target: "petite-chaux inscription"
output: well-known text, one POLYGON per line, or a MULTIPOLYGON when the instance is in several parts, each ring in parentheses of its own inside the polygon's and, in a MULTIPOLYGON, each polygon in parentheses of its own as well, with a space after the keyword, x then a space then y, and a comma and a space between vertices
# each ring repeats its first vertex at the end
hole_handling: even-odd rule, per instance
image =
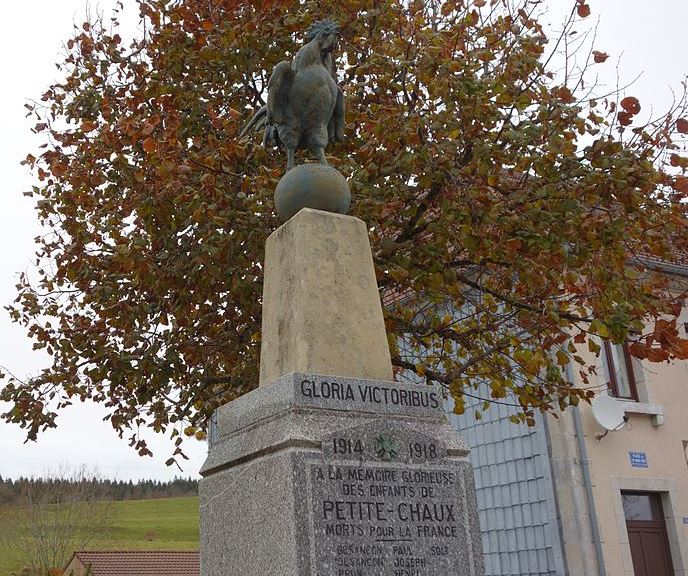
MULTIPOLYGON (((459 477, 454 469, 430 467, 413 464, 402 465, 365 463, 356 464, 332 462, 311 464, 309 472, 312 486, 313 536, 318 576, 436 576, 448 574, 454 565, 453 551, 459 550, 466 537, 462 529, 464 509, 458 495, 459 477)), ((407 450, 428 453, 428 448, 407 443, 407 450)), ((356 449, 356 442, 339 444, 338 439, 332 439, 337 447, 356 449)), ((362 441, 360 448, 365 451, 362 441)))
POLYGON ((303 379, 300 384, 299 390, 302 395, 308 398, 377 405, 383 404, 387 405, 420 408, 436 409, 441 406, 442 398, 436 390, 419 386, 415 389, 409 389, 379 384, 364 383, 354 384, 344 381, 332 381, 303 379))

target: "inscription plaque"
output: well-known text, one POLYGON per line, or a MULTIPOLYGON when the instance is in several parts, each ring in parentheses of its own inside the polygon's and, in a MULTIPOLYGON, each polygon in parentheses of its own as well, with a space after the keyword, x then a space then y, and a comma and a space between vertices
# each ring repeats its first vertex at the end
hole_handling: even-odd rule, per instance
POLYGON ((314 574, 321 576, 441 576, 459 574, 455 556, 467 543, 463 479, 459 470, 446 463, 446 448, 442 443, 403 426, 378 421, 361 427, 342 431, 331 435, 323 441, 323 460, 309 463, 307 467, 308 483, 311 487, 311 539, 313 552, 314 574))

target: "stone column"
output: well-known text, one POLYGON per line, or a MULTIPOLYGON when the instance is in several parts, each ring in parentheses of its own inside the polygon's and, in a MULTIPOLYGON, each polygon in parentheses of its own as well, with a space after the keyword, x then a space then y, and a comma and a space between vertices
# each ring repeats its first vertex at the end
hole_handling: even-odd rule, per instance
POLYGON ((285 374, 300 372, 385 380, 392 380, 392 369, 367 228, 364 222, 357 218, 304 208, 267 239, 265 260, 260 371, 260 385, 268 384, 285 374))

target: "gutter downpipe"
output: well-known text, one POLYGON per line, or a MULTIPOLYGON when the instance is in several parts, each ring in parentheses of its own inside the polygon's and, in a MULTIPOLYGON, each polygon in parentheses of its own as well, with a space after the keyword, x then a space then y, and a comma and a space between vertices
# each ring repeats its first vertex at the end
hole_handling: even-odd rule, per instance
POLYGON ((554 470, 552 444, 550 432, 550 428, 547 415, 543 415, 542 420, 546 445, 548 461, 550 472, 552 492, 556 513, 559 542, 559 547, 561 554, 561 565, 557 564, 555 557, 556 568, 558 576, 570 576, 568 565, 566 553, 564 532, 562 522, 562 518, 558 493, 556 489, 556 480, 554 470))
MULTIPOLYGON (((590 470, 590 463, 587 450, 585 443, 581 416, 579 407, 575 406, 573 412, 574 425, 578 446, 583 476, 587 499, 591 528, 599 572, 599 576, 606 576, 606 569, 604 559, 599 526, 593 494, 590 470)), ((570 364, 566 364, 566 374, 569 382, 573 382, 573 376, 570 364)))

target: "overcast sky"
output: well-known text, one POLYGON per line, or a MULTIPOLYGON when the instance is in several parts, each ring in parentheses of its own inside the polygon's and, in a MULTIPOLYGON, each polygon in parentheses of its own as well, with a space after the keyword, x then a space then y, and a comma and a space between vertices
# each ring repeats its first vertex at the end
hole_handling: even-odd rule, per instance
MULTIPOLYGON (((0 128, 3 132, 0 157, 0 172, 3 184, 0 202, 0 304, 4 305, 14 299, 18 272, 32 269, 33 239, 39 231, 33 211, 31 199, 23 196, 22 191, 31 189, 32 179, 20 162, 29 151, 34 151, 36 139, 30 130, 31 123, 24 117, 26 99, 38 99, 48 85, 60 77, 54 65, 63 53, 62 45, 70 37, 73 22, 83 23, 88 3, 84 0, 22 0, 18 2, 3 2, 2 31, 0 35, 0 53, 4 55, 2 87, 0 91, 0 128)), ((183 474, 196 476, 206 454, 206 443, 191 440, 187 442, 187 453, 191 458, 184 466, 183 473, 164 464, 173 449, 165 437, 151 434, 145 436, 153 446, 154 458, 140 458, 128 445, 127 441, 119 439, 110 425, 102 421, 105 410, 88 404, 71 407, 58 418, 58 428, 47 432, 35 443, 24 444, 24 434, 18 427, 0 423, 0 476, 39 475, 67 466, 74 468, 83 464, 97 468, 102 475, 121 479, 156 478, 163 479, 183 474)), ((21 377, 35 373, 45 364, 45 356, 31 351, 31 343, 20 328, 12 324, 5 310, 0 310, 0 364, 21 377)), ((101 0, 90 3, 109 15, 115 0, 101 0)), ((136 10, 134 0, 122 0, 132 15, 130 31, 134 31, 136 10)))
MULTIPOLYGON (((86 0, 24 0, 4 3, 0 39, 0 51, 3 55, 3 81, 0 90, 0 128, 3 132, 0 147, 0 172, 3 182, 0 204, 0 306, 13 301, 18 273, 32 268, 33 237, 39 232, 30 200, 21 194, 32 186, 30 175, 19 163, 25 154, 36 149, 23 104, 30 98, 38 99, 43 91, 58 75, 54 65, 60 58, 62 43, 69 37, 73 22, 83 22, 87 4, 86 0)), ((671 87, 679 91, 681 82, 687 72, 688 36, 684 30, 688 21, 688 0, 587 0, 593 11, 588 23, 600 22, 594 47, 609 54, 610 58, 605 64, 596 66, 601 82, 611 89, 616 85, 616 61, 620 58, 621 85, 642 74, 628 93, 638 97, 645 111, 663 112, 672 101, 671 87)), ((98 468, 103 475, 120 479, 139 478, 169 478, 181 472, 165 467, 164 463, 172 449, 165 437, 149 437, 157 457, 141 459, 128 446, 126 441, 119 440, 109 424, 102 422, 103 408, 82 404, 67 410, 58 419, 58 429, 47 432, 36 443, 24 444, 22 430, 0 422, 0 476, 39 475, 65 465, 76 467, 83 464, 98 468)), ((0 309, 0 364, 22 378, 36 372, 45 364, 45 357, 34 352, 23 331, 11 323, 5 311, 0 309)), ((204 443, 192 441, 187 447, 192 460, 185 464, 184 475, 196 475, 207 451, 204 443)), ((547 19, 556 24, 573 0, 545 0, 552 9, 547 19)), ((107 13, 116 2, 112 0, 101 0, 98 6, 107 13)), ((136 13, 134 0, 122 0, 131 12, 136 13)))

